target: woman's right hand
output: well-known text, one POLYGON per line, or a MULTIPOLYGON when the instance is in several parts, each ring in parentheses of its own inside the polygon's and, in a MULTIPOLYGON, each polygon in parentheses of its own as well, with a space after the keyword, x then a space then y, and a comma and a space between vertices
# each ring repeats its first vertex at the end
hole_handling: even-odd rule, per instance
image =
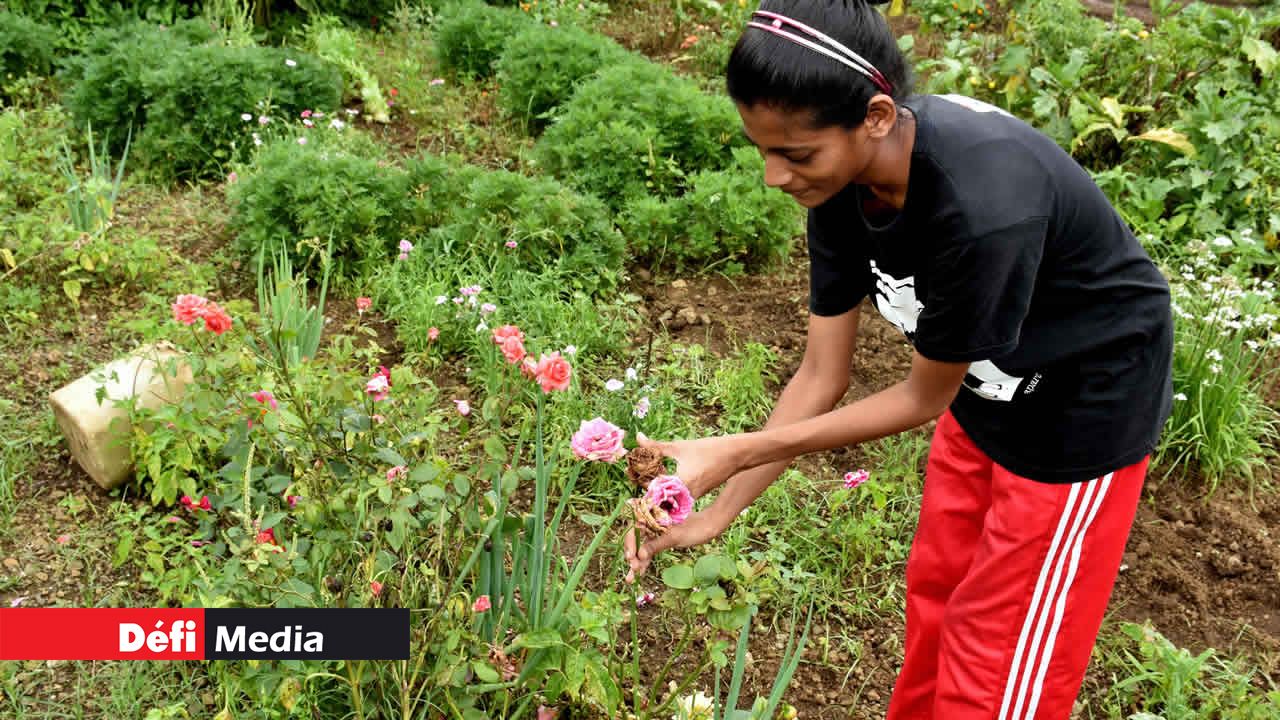
POLYGON ((691 513, 684 522, 667 528, 663 534, 656 536, 641 544, 637 543, 637 531, 634 527, 626 532, 624 539, 624 554, 630 568, 625 580, 631 584, 638 575, 642 575, 646 571, 655 555, 664 550, 675 547, 682 548, 697 546, 715 538, 725 530, 727 525, 711 507, 703 511, 691 513))

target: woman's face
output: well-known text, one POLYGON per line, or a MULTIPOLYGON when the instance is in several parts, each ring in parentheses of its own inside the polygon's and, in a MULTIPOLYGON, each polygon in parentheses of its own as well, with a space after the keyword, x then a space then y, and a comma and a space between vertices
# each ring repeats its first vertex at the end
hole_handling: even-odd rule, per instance
POLYGON ((802 207, 813 208, 824 203, 852 182, 867 175, 866 171, 875 157, 876 121, 872 114, 858 127, 850 129, 837 126, 815 128, 809 112, 784 110, 761 103, 753 106, 737 105, 744 127, 744 133, 762 154, 765 162, 765 183, 789 193, 802 207))

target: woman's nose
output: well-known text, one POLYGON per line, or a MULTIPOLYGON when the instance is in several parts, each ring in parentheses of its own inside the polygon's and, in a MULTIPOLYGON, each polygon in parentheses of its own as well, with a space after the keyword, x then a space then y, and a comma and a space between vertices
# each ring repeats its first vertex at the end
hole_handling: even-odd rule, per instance
POLYGON ((764 179, 767 186, 774 187, 781 187, 786 185, 791 181, 792 174, 785 159, 770 154, 766 154, 765 159, 765 168, 764 179))

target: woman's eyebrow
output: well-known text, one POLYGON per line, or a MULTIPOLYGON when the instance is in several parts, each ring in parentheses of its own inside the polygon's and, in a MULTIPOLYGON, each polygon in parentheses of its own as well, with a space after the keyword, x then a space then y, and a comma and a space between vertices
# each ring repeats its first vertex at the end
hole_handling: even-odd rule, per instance
MULTIPOLYGON (((806 145, 793 145, 791 146, 782 146, 770 148, 770 151, 782 153, 791 153, 809 151, 810 147, 806 145)), ((744 126, 741 130, 744 137, 759 149, 760 146, 749 134, 744 126)))

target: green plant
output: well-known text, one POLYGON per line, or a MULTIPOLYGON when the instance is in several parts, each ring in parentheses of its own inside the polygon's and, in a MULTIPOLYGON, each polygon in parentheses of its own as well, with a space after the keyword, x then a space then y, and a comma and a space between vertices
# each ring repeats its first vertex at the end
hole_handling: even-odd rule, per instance
POLYGON ((1132 720, 1191 720, 1201 718, 1221 718, 1225 720, 1261 720, 1275 717, 1275 710, 1280 704, 1280 691, 1264 679, 1257 679, 1255 673, 1219 656, 1212 648, 1195 655, 1175 645, 1148 624, 1122 623, 1120 629, 1122 634, 1114 640, 1102 643, 1102 655, 1112 681, 1103 702, 1110 717, 1126 717, 1132 720))
POLYGON ((731 148, 746 143, 741 137, 738 115, 728 99, 703 94, 693 81, 675 76, 668 68, 648 62, 627 62, 604 69, 580 86, 535 147, 537 165, 580 189, 598 195, 616 210, 624 206, 627 199, 646 194, 665 196, 679 195, 687 186, 686 176, 699 171, 723 168, 732 160, 731 148))
POLYGON ((440 66, 445 70, 459 76, 486 78, 493 74, 497 62, 509 40, 532 22, 527 16, 514 9, 494 7, 477 0, 461 0, 442 9, 441 18, 435 29, 436 53, 440 66))
MULTIPOLYGON (((111 152, 118 152, 131 128, 136 131, 145 124, 148 107, 160 92, 153 78, 191 46, 212 42, 218 35, 204 22, 184 21, 167 28, 140 21, 134 21, 115 27, 108 27, 95 32, 86 43, 80 55, 70 59, 63 76, 69 87, 64 102, 76 126, 83 127, 91 124, 112 141, 111 152)), ((196 112, 192 107, 187 112, 196 112)))
POLYGON ((550 113, 570 98, 578 84, 601 68, 627 61, 627 52, 613 40, 585 29, 570 26, 560 27, 533 25, 512 37, 496 64, 500 103, 508 114, 518 119, 530 130, 539 130, 550 121, 550 113))
POLYGON ((324 322, 324 309, 332 264, 329 259, 332 255, 331 242, 319 262, 324 269, 316 305, 308 305, 308 282, 305 274, 295 274, 287 252, 277 253, 274 257, 274 268, 269 271, 265 270, 265 249, 259 253, 257 267, 257 288, 258 306, 266 332, 263 340, 267 353, 276 366, 288 368, 315 357, 320 345, 324 322))
POLYGON ((389 122, 388 106, 377 77, 361 61, 365 54, 361 47, 359 37, 334 17, 321 15, 311 17, 300 34, 303 40, 302 47, 342 70, 344 82, 344 97, 359 97, 366 115, 378 122, 389 122))
POLYGON ((100 148, 96 149, 91 124, 86 129, 86 144, 89 154, 88 178, 81 179, 69 148, 64 141, 60 169, 68 185, 65 192, 66 202, 72 226, 79 232, 94 235, 104 231, 114 216, 114 210, 128 156, 131 138, 127 138, 113 178, 110 156, 108 152, 109 138, 104 138, 100 148))
POLYGON ((396 240, 412 232, 403 223, 409 199, 406 174, 398 169, 384 167, 378 160, 333 144, 322 134, 313 134, 311 143, 300 147, 294 138, 267 142, 257 155, 255 165, 229 189, 229 198, 234 208, 232 227, 237 231, 236 246, 243 257, 256 258, 259 252, 289 251, 293 265, 304 266, 321 251, 331 237, 335 276, 348 277, 368 271, 393 257, 396 240))
POLYGON ((667 200, 651 197, 638 197, 629 202, 618 222, 635 256, 655 267, 667 267, 680 271, 690 269, 740 272, 745 269, 758 269, 785 258, 800 227, 801 212, 790 198, 764 185, 762 160, 755 151, 740 147, 734 151, 734 162, 728 169, 702 171, 689 178, 689 190, 682 196, 667 200))
MULTIPOLYGON (((52 28, 17 12, 0 13, 0 87, 7 87, 12 81, 29 73, 48 75, 52 69, 56 34, 52 28)), ((7 97, 7 93, 0 92, 0 97, 7 97)))
POLYGON ((331 65, 306 53, 282 49, 203 46, 183 51, 167 63, 164 70, 152 77, 155 98, 146 108, 146 121, 138 140, 138 152, 162 177, 183 179, 224 176, 231 163, 247 158, 252 146, 247 129, 254 120, 244 120, 245 115, 267 116, 272 123, 297 118, 304 110, 330 112, 339 106, 341 82, 338 72, 331 65))
POLYGON ((1216 257, 1206 243, 1194 266, 1183 266, 1183 282, 1172 282, 1177 329, 1173 363, 1175 402, 1155 459, 1174 472, 1185 472, 1196 466, 1214 488, 1227 476, 1253 477, 1254 471, 1265 463, 1277 433, 1277 415, 1263 400, 1270 373, 1262 369, 1263 348, 1271 345, 1279 311, 1269 282, 1264 286, 1258 280, 1242 283, 1236 275, 1213 273, 1216 257))

